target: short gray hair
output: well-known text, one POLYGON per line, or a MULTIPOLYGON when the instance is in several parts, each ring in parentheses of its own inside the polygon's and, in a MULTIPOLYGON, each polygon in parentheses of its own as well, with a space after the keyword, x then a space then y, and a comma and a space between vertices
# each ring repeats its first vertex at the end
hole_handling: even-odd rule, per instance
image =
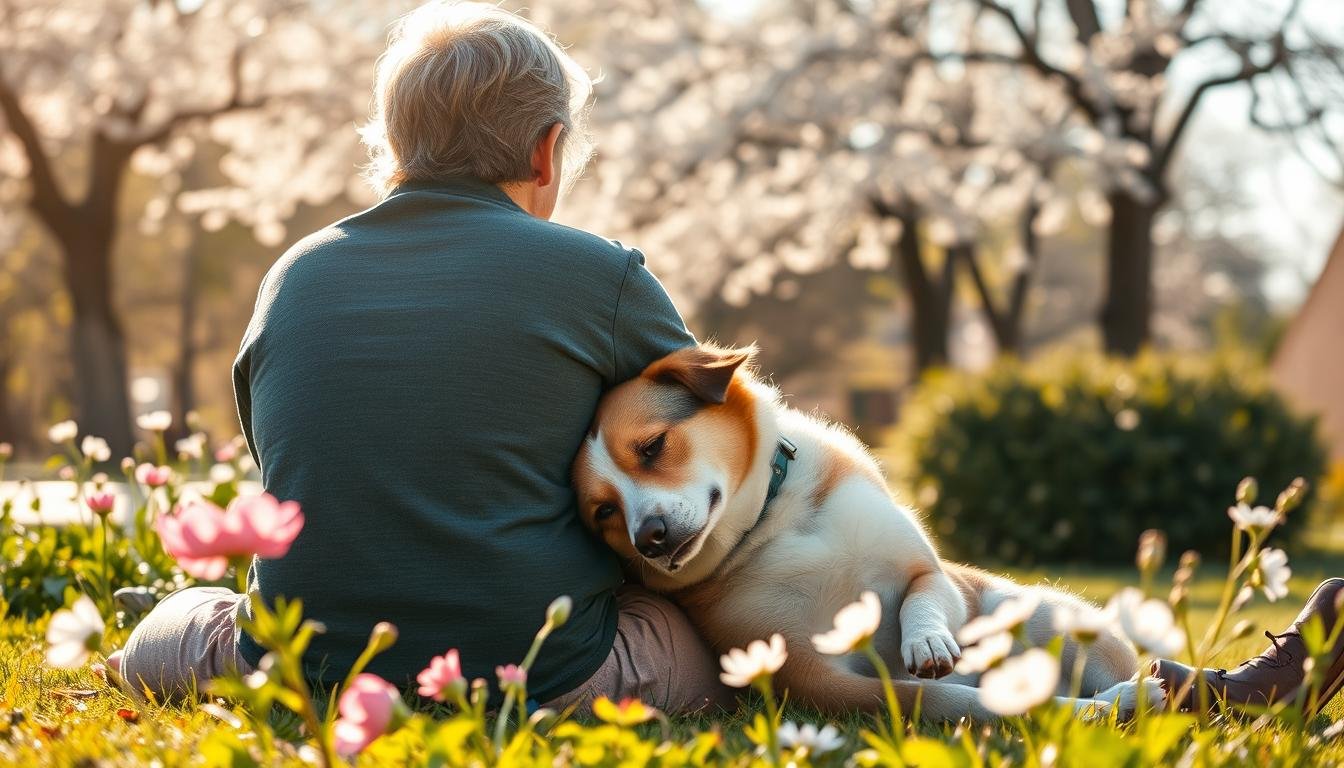
POLYGON ((592 153, 585 126, 592 79, 548 34, 522 18, 497 7, 474 2, 454 3, 439 0, 420 7, 398 20, 377 66, 372 119, 359 131, 371 155, 367 178, 383 196, 402 183, 468 176, 492 183, 528 180, 532 176, 531 155, 538 142, 556 122, 562 123, 563 173, 566 187, 579 174, 592 153))

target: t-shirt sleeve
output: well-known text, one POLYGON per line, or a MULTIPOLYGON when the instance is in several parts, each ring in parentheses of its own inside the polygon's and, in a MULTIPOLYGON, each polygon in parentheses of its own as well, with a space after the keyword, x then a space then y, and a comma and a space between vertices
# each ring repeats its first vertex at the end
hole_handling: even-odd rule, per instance
POLYGON ((645 266, 645 257, 639 250, 631 249, 613 319, 612 340, 614 380, 607 384, 611 386, 633 378, 652 362, 674 351, 697 343, 662 285, 645 266))

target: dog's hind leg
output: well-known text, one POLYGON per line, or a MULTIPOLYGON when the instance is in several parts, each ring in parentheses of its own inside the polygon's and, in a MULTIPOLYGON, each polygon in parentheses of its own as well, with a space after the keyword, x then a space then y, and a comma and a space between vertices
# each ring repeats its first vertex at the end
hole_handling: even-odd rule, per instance
MULTIPOLYGON (((791 700, 807 704, 828 713, 839 714, 856 711, 877 712, 885 706, 885 693, 879 679, 861 675, 843 668, 800 643, 790 643, 790 656, 778 674, 777 689, 782 693, 787 690, 791 700)), ((953 722, 967 716, 983 722, 997 721, 998 717, 981 705, 977 689, 970 686, 939 681, 919 682, 908 679, 895 679, 892 684, 904 718, 911 718, 917 707, 923 720, 953 722)))
MULTIPOLYGON (((1120 683, 1135 679, 1138 669, 1138 659, 1130 645, 1111 631, 1104 628, 1087 648, 1082 678, 1077 688, 1081 697, 1089 698, 1120 683)), ((1060 634, 1055 627, 1055 614, 1060 611, 1067 612, 1097 611, 1095 607, 1064 591, 1044 586, 1020 587, 1023 592, 1032 591, 1041 596, 1041 603, 1026 623, 1026 634, 1033 645, 1046 646, 1060 634)), ((1061 659, 1062 672, 1058 693, 1064 696, 1074 689, 1074 674, 1077 656, 1081 649, 1075 640, 1066 637, 1061 659)))
MULTIPOLYGON (((1105 694, 1118 685, 1136 679, 1138 672, 1138 659, 1130 644, 1109 631, 1103 631, 1088 649, 1081 687, 1082 696, 1111 700, 1105 694)), ((1075 646, 1074 641, 1069 641, 1064 652, 1068 658, 1066 669, 1072 669, 1072 660, 1069 646, 1075 646)))

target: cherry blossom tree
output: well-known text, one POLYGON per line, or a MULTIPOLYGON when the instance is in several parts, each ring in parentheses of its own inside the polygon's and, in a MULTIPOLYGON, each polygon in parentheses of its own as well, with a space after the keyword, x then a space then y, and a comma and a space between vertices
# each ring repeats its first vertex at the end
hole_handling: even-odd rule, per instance
POLYGON ((301 2, 297 0, 0 0, 0 206, 26 208, 60 248, 62 282, 72 307, 71 340, 77 417, 84 430, 105 436, 119 455, 131 447, 125 339, 113 279, 124 182, 131 170, 160 179, 162 192, 142 213, 147 220, 161 219, 173 204, 215 229, 233 218, 251 227, 262 241, 278 244, 285 234, 284 222, 300 202, 321 201, 344 192, 353 180, 350 158, 356 141, 353 131, 331 131, 332 126, 349 125, 366 110, 369 63, 380 48, 384 19, 370 25, 351 4, 301 2), (219 175, 207 189, 186 189, 180 171, 204 144, 218 147, 219 175))
MULTIPOLYGON (((575 52, 601 75, 594 115, 601 153, 577 215, 591 227, 628 234, 646 248, 675 293, 692 303, 715 294, 736 305, 771 292, 791 273, 813 273, 841 259, 867 269, 890 269, 899 276, 909 317, 915 371, 947 362, 951 309, 959 274, 969 275, 996 338, 1006 351, 1018 348, 1043 212, 1059 194, 1050 178, 1057 163, 1084 154, 1068 134, 1077 122, 1066 99, 1029 73, 1002 75, 930 57, 927 40, 934 27, 927 3, 837 3, 763 3, 747 20, 734 22, 694 4, 651 24, 639 1, 605 13, 600 39, 575 39, 575 52), (991 271, 982 244, 989 228, 1007 221, 1025 237, 1003 252, 1012 262, 991 271), (1008 282, 1006 297, 996 296, 997 282, 1008 282)), ((553 8, 546 20, 561 29, 575 22, 553 8)))
POLYGON ((1131 167, 1104 180, 1110 211, 1105 299, 1099 319, 1108 351, 1132 355, 1150 339, 1153 308, 1154 222, 1173 192, 1171 167, 1207 94, 1226 87, 1249 88, 1252 122, 1268 129, 1304 135, 1325 170, 1339 179, 1344 153, 1330 125, 1338 126, 1341 84, 1344 73, 1344 35, 1327 38, 1304 11, 1305 0, 1287 0, 1279 3, 1134 0, 1114 4, 1097 0, 949 0, 938 5, 946 17, 969 20, 972 33, 928 48, 934 57, 964 61, 973 66, 1010 67, 1035 73, 1056 86, 1091 129, 1086 143, 1095 149, 1120 144, 1131 154, 1131 167))

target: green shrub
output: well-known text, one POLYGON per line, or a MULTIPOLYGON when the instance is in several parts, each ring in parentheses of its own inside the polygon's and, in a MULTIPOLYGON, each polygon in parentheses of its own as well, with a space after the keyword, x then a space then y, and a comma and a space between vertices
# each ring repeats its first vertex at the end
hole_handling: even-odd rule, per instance
MULTIPOLYGON (((1230 491, 1244 475, 1258 478, 1266 504, 1297 475, 1314 483, 1324 473, 1325 453, 1316 434, 1315 419, 1296 416, 1268 386, 1263 370, 1229 357, 1184 359, 1153 353, 1128 362, 1074 354, 1025 363, 1007 360, 978 375, 938 372, 927 376, 905 407, 892 446, 895 476, 923 509, 946 550, 965 559, 1022 562, 1080 560, 1117 563, 1132 558, 1137 535, 1149 527, 1166 531, 1173 553, 1189 549, 1226 556, 1230 491)), ((1301 524, 1301 511, 1288 522, 1289 531, 1301 524)))

